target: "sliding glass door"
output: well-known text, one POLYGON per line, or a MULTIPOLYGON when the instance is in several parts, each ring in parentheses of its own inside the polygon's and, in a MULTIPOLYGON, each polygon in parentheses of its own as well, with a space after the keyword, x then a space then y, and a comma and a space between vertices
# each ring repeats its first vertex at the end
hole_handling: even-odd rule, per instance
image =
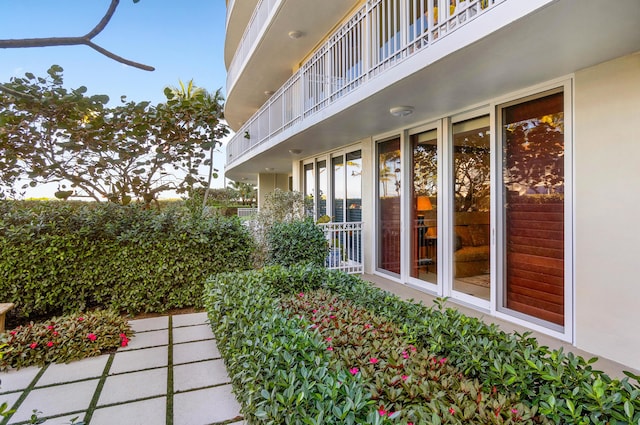
POLYGON ((401 271, 401 161, 400 138, 395 138, 377 144, 377 178, 378 182, 377 195, 377 212, 378 218, 377 235, 377 269, 399 276, 401 271))
POLYGON ((565 321, 564 234, 565 187, 564 96, 562 92, 507 106, 502 109, 503 171, 504 278, 505 287, 503 305, 508 309, 562 327, 565 321))

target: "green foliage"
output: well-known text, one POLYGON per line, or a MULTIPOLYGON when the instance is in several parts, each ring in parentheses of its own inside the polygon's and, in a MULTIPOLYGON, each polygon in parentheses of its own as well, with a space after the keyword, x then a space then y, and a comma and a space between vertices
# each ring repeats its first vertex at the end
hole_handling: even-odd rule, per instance
POLYGON ((200 307, 204 279, 213 273, 250 267, 253 250, 252 238, 237 218, 214 217, 195 219, 175 208, 167 208, 161 212, 146 210, 135 205, 124 207, 112 204, 48 202, 27 203, 2 201, 0 207, 0 289, 5 302, 15 302, 17 317, 24 318, 39 315, 49 316, 79 311, 96 306, 133 313, 142 312, 161 312, 171 308, 200 307))
POLYGON ((15 77, 2 86, 9 90, 0 90, 0 166, 0 190, 9 191, 21 176, 31 181, 24 187, 53 182, 59 184, 58 197, 65 199, 72 195, 90 197, 97 201, 106 200, 125 205, 136 198, 148 204, 157 199, 159 193, 169 190, 183 192, 198 183, 208 186, 208 178, 199 174, 198 168, 211 162, 207 155, 229 131, 222 122, 223 100, 219 91, 212 95, 201 89, 192 89, 188 95, 173 94, 169 89, 167 102, 152 106, 149 102, 127 102, 123 95, 120 106, 107 107, 108 97, 103 95, 86 96, 87 88, 67 89, 63 86, 62 67, 55 65, 48 70, 48 76, 43 78, 27 72, 23 78, 15 77))
MULTIPOLYGON (((271 301, 270 307, 284 296, 324 288, 377 317, 393 323, 401 330, 403 343, 410 344, 438 359, 447 358, 446 364, 458 371, 473 384, 462 391, 486 393, 489 388, 513 401, 519 399, 523 407, 542 415, 555 424, 638 424, 640 420, 640 386, 633 375, 618 381, 593 368, 593 359, 589 361, 562 350, 552 350, 539 344, 527 334, 522 335, 505 333, 496 326, 485 324, 478 319, 466 317, 454 309, 446 308, 446 300, 440 300, 432 307, 402 300, 363 281, 358 277, 307 266, 293 266, 287 270, 281 267, 269 267, 260 272, 223 275, 211 280, 207 287, 208 308, 225 305, 223 314, 210 316, 228 322, 218 329, 218 338, 224 338, 229 326, 240 340, 244 328, 252 326, 252 320, 261 321, 261 307, 255 304, 265 291, 271 301), (227 292, 234 285, 242 286, 246 298, 239 300, 229 296, 227 292), (237 321, 233 309, 252 312, 255 316, 237 321)), ((240 348, 230 344, 224 358, 237 357, 237 361, 257 367, 247 355, 249 348, 238 342, 240 348)), ((293 320, 281 323, 305 328, 310 335, 310 321, 295 316, 293 320)), ((287 346, 268 351, 278 356, 287 357, 283 352, 287 346)), ((469 407, 461 401, 464 406, 460 412, 465 415, 469 407)), ((501 416, 502 423, 508 418, 510 411, 501 416)), ((243 384, 234 382, 240 393, 243 384)), ((275 330, 269 330, 276 335, 282 335, 275 330)), ((433 418, 429 423, 441 423, 433 418)), ((253 400, 248 400, 248 405, 253 406, 253 400)), ((288 353, 295 357, 301 353, 288 353)), ((503 404, 507 398, 497 400, 503 404)), ((375 346, 376 342, 372 340, 369 345, 375 346)), ((526 411, 516 407, 520 413, 526 411)))
POLYGON ((206 282, 205 302, 218 347, 224 358, 236 395, 242 406, 242 412, 249 423, 272 424, 378 424, 382 422, 371 407, 371 402, 356 377, 332 367, 329 354, 316 334, 309 333, 304 329, 300 320, 288 318, 278 306, 277 297, 277 287, 293 277, 283 267, 273 267, 260 272, 217 274, 206 282), (275 287, 267 282, 277 282, 275 287))
POLYGON ((488 424, 495 423, 510 424, 519 423, 524 424, 545 423, 544 418, 536 417, 536 409, 531 409, 521 403, 518 396, 505 390, 500 392, 494 387, 484 387, 476 380, 469 379, 449 363, 447 358, 438 358, 430 354, 427 349, 411 344, 407 333, 389 319, 372 313, 356 306, 351 302, 340 298, 328 291, 322 290, 302 293, 283 299, 282 306, 290 312, 290 317, 304 318, 303 327, 313 329, 319 333, 327 349, 343 369, 359 377, 362 384, 375 402, 379 413, 393 418, 401 423, 427 423, 435 421, 454 424, 488 424))
POLYGON ((16 328, 0 335, 0 339, 8 345, 8 350, 0 361, 0 371, 9 367, 20 368, 35 365, 41 366, 48 363, 64 363, 89 357, 99 355, 104 352, 114 350, 121 346, 126 346, 133 333, 130 328, 126 319, 116 313, 109 311, 95 311, 52 318, 44 322, 32 323, 16 328))
POLYGON ((315 225, 311 219, 307 219, 300 221, 283 222, 275 223, 271 228, 267 236, 268 254, 268 261, 272 264, 279 264, 285 266, 289 266, 301 262, 307 262, 319 266, 323 265, 328 253, 328 244, 323 232, 319 227, 315 225))

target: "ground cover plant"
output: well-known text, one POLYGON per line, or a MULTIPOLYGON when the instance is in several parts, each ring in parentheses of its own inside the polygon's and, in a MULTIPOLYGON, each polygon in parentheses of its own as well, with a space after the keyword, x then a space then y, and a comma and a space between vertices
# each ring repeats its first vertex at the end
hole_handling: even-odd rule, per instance
POLYGON ((10 367, 19 368, 36 365, 41 366, 48 363, 64 363, 98 355, 115 350, 120 347, 127 346, 133 334, 126 318, 112 311, 93 311, 95 312, 80 313, 52 318, 48 320, 20 326, 0 335, 0 345, 4 345, 0 359, 0 370, 4 370, 10 367))
POLYGON ((252 265, 253 241, 248 231, 238 219, 218 216, 195 216, 185 209, 165 207, 162 211, 145 209, 138 205, 121 206, 110 203, 32 202, 0 201, 0 292, 3 302, 13 302, 16 306, 11 316, 21 320, 48 317, 99 307, 134 314, 141 312, 163 312, 173 308, 200 307, 204 280, 210 274, 224 271, 249 269, 252 265))
POLYGON ((447 307, 442 299, 432 306, 405 301, 353 276, 307 266, 269 267, 259 271, 221 274, 210 278, 206 284, 205 301, 221 353, 225 359, 237 396, 250 423, 410 423, 421 414, 430 423, 531 423, 548 421, 558 424, 640 424, 640 386, 634 376, 618 380, 594 369, 594 364, 570 353, 541 346, 528 335, 508 334, 447 307), (346 302, 355 325, 330 310, 319 314, 318 306, 299 306, 303 298, 323 296, 346 302), (386 332, 389 337, 364 339, 361 348, 353 344, 354 326, 364 328, 364 317, 386 332), (438 376, 436 383, 419 381, 420 373, 438 376), (445 383, 444 393, 429 387, 445 383), (330 291, 330 295, 315 295, 320 288, 330 291), (412 345, 420 355, 411 359, 412 345), (400 363, 412 373, 400 373, 400 363), (430 400, 414 402, 427 394, 430 400), (422 394, 421 385, 427 385, 422 394))

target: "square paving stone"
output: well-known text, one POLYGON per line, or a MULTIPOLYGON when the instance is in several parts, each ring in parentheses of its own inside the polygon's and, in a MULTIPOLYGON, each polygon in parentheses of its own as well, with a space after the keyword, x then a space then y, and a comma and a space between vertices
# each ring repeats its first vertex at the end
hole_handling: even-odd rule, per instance
POLYGON ((231 420, 240 417, 240 406, 231 391, 231 384, 222 386, 187 392, 174 395, 174 425, 202 425, 231 420))
POLYGON ((175 344, 185 342, 195 341, 200 340, 213 339, 214 337, 213 333, 209 325, 199 325, 197 326, 193 326, 174 328, 173 331, 173 343, 175 344))
POLYGON ((99 381, 97 378, 93 380, 84 381, 37 389, 32 390, 20 406, 18 410, 11 419, 12 422, 19 422, 29 420, 34 409, 41 412, 38 417, 45 417, 84 411, 88 408, 93 396, 99 381))
POLYGON ((117 405, 103 408, 99 408, 95 410, 91 419, 91 425, 111 425, 115 424, 122 425, 160 425, 166 423, 166 397, 160 397, 151 399, 117 405))
POLYGON ((1 404, 6 402, 8 407, 9 411, 18 399, 19 399, 22 394, 22 392, 14 392, 16 393, 12 393, 0 396, 0 404, 1 404))
POLYGON ((155 347, 129 351, 117 352, 115 355, 114 360, 109 371, 110 375, 127 372, 151 368, 168 366, 168 346, 162 346, 160 347, 155 347))
POLYGON ((130 340, 127 347, 120 347, 117 351, 126 351, 141 348, 146 348, 156 346, 168 345, 168 330, 156 330, 158 331, 153 331, 138 333, 130 340))
POLYGON ((173 365, 184 363, 187 363, 197 361, 215 359, 220 358, 220 354, 217 348, 217 346, 214 340, 207 340, 203 341, 199 341, 177 344, 173 345, 173 365))
POLYGON ((230 382, 223 360, 213 360, 174 366, 173 371, 174 390, 175 392, 224 384, 230 382))
POLYGON ((130 320, 129 323, 132 329, 136 332, 142 332, 154 330, 167 329, 168 327, 168 316, 161 316, 163 317, 158 317, 142 319, 130 320))
POLYGON ((0 394, 11 391, 22 390, 28 387, 40 370, 40 367, 31 367, 20 369, 14 369, 4 372, 0 372, 0 394))
POLYGON ((50 364, 42 377, 38 380, 37 385, 39 387, 47 385, 64 383, 91 378, 101 377, 109 356, 107 355, 100 355, 102 356, 93 357, 71 362, 67 364, 50 364))
MULTIPOLYGON (((81 412, 73 414, 61 416, 54 418, 47 418, 44 423, 47 425, 69 425, 74 417, 76 422, 83 421, 85 416, 86 412, 81 412)), ((39 418, 46 419, 40 415, 39 418)))
POLYGON ((166 395, 167 387, 167 368, 162 368, 144 371, 108 376, 106 380, 98 402, 98 406, 102 406, 115 403, 119 403, 136 400, 143 398, 164 395, 166 395))
POLYGON ((208 318, 206 312, 199 312, 201 313, 196 313, 177 315, 172 315, 172 324, 174 328, 177 327, 206 324, 208 318))

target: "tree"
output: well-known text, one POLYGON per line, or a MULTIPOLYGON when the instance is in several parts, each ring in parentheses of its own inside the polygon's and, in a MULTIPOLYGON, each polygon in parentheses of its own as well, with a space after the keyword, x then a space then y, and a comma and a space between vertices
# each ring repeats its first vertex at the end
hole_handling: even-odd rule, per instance
POLYGON ((32 187, 40 183, 57 182, 60 188, 57 197, 88 196, 98 201, 105 200, 125 204, 136 198, 142 200, 148 205, 163 191, 172 190, 182 193, 198 184, 206 184, 207 178, 199 175, 198 166, 209 163, 207 152, 220 143, 219 139, 228 133, 227 127, 220 121, 223 106, 220 97, 193 96, 189 98, 176 97, 166 90, 167 102, 154 106, 146 102, 127 102, 123 95, 121 106, 108 108, 108 96, 84 96, 86 87, 70 90, 63 88, 62 68, 54 64, 48 71, 48 77, 37 77, 29 73, 23 78, 13 78, 5 86, 21 95, 15 96, 6 91, 0 92, 0 180, 5 190, 13 185, 18 177, 27 177, 32 187))
POLYGON ((254 185, 249 183, 234 181, 228 185, 237 192, 243 206, 247 201, 251 202, 255 199, 256 195, 256 189, 254 185))
MULTIPOLYGON (((41 47, 79 45, 87 45, 102 54, 112 59, 124 64, 144 70, 153 71, 153 67, 135 62, 121 57, 98 45, 92 41, 98 34, 102 32, 109 22, 119 4, 119 0, 111 0, 110 5, 104 16, 93 29, 83 36, 61 37, 34 38, 24 39, 6 39, 0 40, 0 48, 16 48, 41 47)), ((141 0, 133 0, 135 4, 141 0)), ((4 87, 0 85, 0 91, 4 87)))

